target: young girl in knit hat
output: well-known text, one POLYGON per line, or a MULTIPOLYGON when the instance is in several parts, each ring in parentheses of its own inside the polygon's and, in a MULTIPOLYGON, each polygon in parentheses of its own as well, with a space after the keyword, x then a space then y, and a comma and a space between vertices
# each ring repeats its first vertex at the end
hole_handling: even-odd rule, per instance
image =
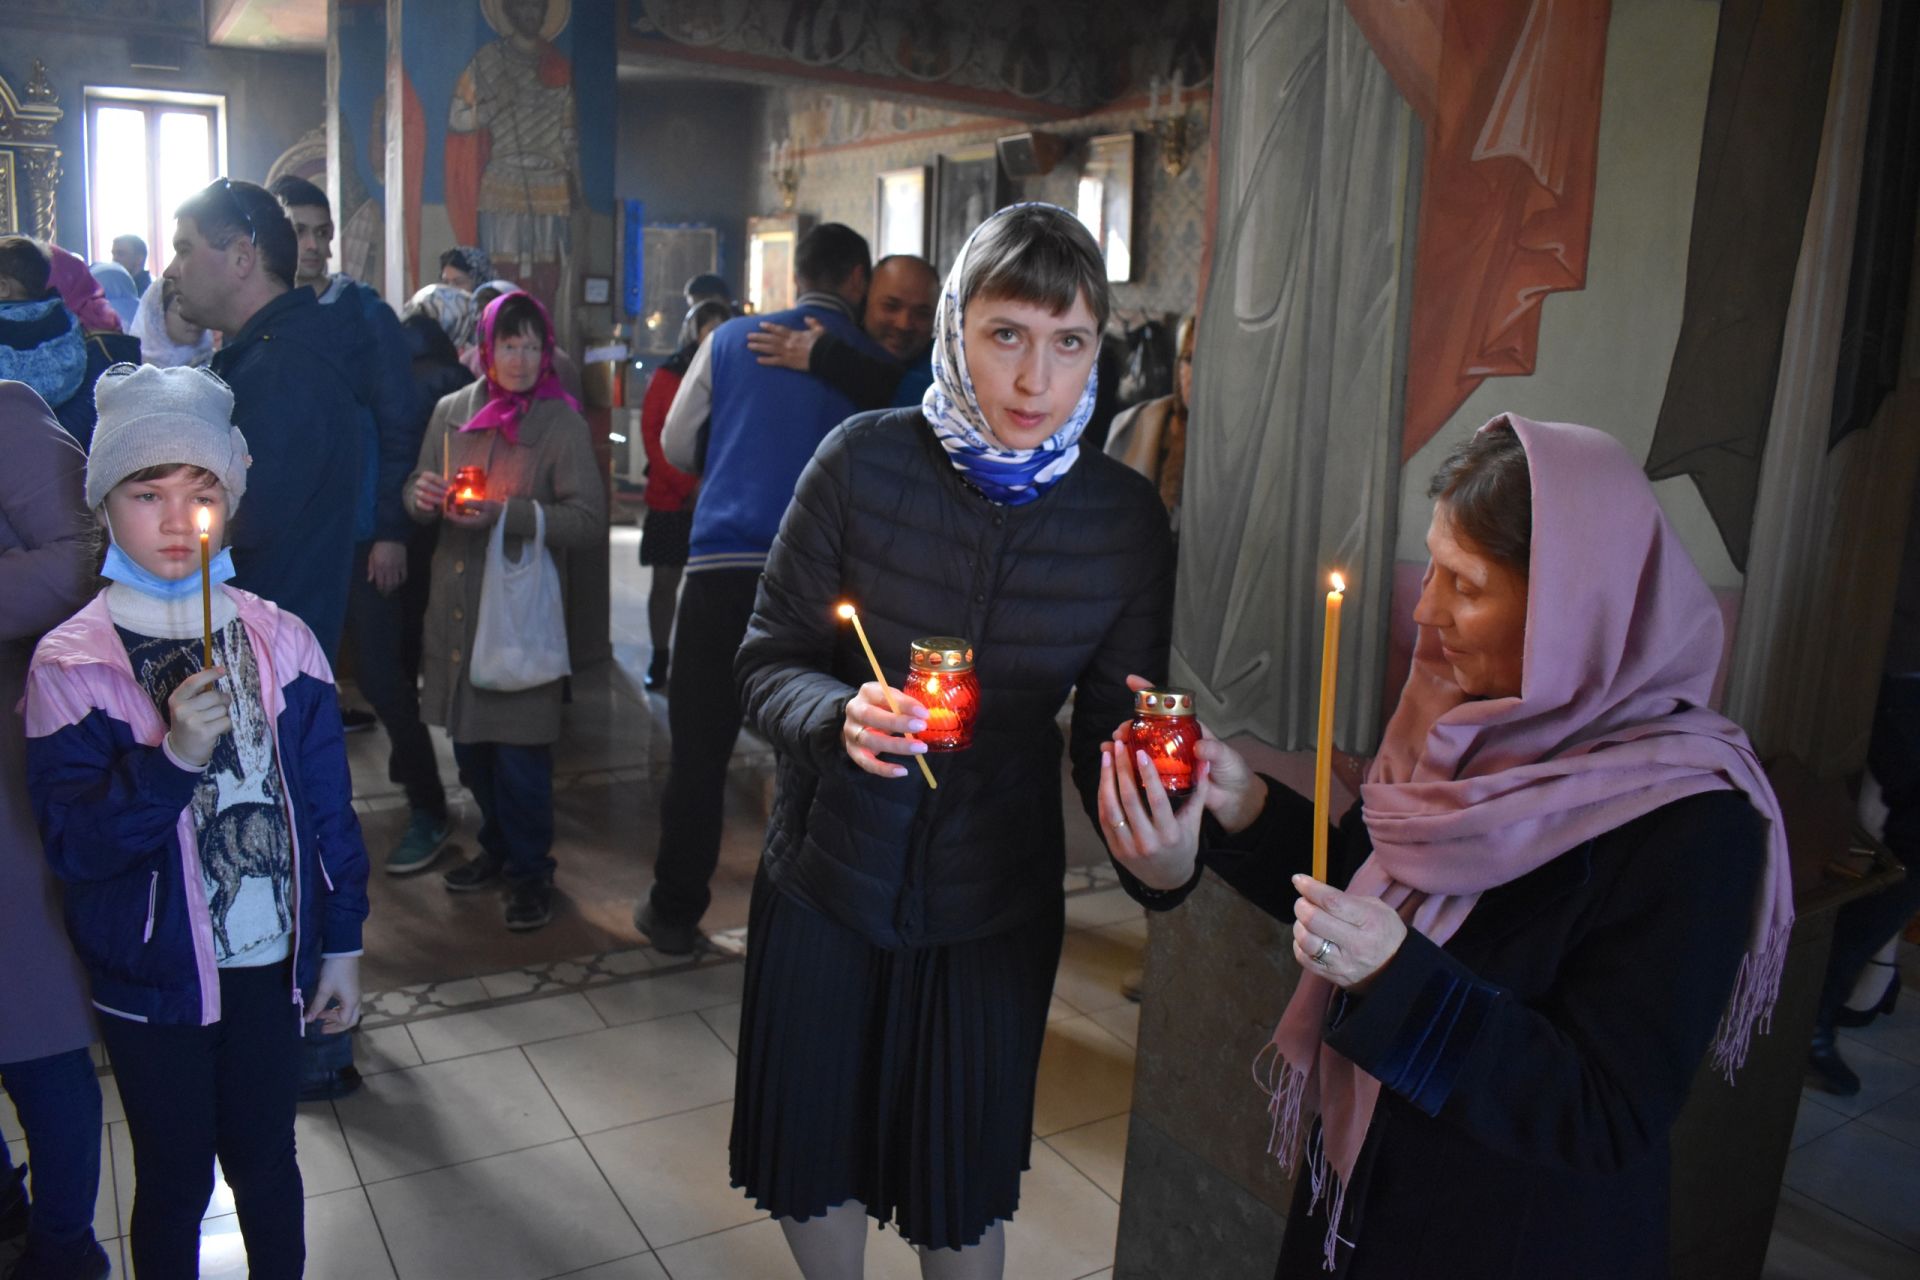
POLYGON ((304 1266, 303 1199, 293 1134, 303 1021, 341 1032, 357 1022, 367 862, 355 814, 331 671, 307 625, 267 600, 223 584, 234 575, 223 531, 245 492, 248 457, 227 384, 205 369, 114 365, 95 388, 99 418, 88 459, 85 500, 108 537, 102 592, 36 646, 27 681, 28 783, 51 866, 66 886, 66 926, 86 970, 133 1141, 136 1183, 131 1228, 132 1269, 144 1277, 197 1275, 200 1221, 212 1194, 216 1155, 233 1190, 252 1277, 299 1277, 304 1266), (197 514, 210 515, 212 664, 203 659, 203 592, 197 514))

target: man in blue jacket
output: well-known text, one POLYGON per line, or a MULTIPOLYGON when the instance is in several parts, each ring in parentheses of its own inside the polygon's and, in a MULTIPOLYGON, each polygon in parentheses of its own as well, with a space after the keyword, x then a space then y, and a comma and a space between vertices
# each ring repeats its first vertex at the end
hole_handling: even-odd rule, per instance
POLYGON ((709 883, 718 859, 726 770, 742 716, 731 667, 750 618, 761 570, 801 472, 823 438, 857 408, 843 392, 807 374, 761 365, 746 341, 764 320, 803 330, 811 319, 863 354, 884 359, 884 352, 861 331, 859 320, 872 266, 866 239, 842 224, 826 223, 809 232, 795 250, 796 307, 769 315, 737 318, 719 327, 696 355, 669 412, 662 439, 669 462, 704 477, 695 513, 668 692, 673 763, 661 803, 661 826, 651 891, 636 907, 635 924, 656 949, 668 954, 689 954, 699 943, 698 923, 710 902, 709 883), (708 425, 704 467, 697 457, 701 424, 708 425))
POLYGON ((239 586, 274 601, 306 621, 330 662, 336 662, 344 624, 357 518, 361 411, 334 326, 310 290, 292 288, 297 259, 296 234, 277 201, 258 185, 219 178, 176 211, 174 256, 164 275, 176 285, 184 317, 225 335, 211 366, 234 390, 234 418, 254 451, 249 490, 254 497, 229 531, 239 586))

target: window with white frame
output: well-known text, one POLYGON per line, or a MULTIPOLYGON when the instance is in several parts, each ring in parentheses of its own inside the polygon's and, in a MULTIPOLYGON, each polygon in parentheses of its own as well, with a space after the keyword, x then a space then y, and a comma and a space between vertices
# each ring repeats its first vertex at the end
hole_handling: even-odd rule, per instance
POLYGON ((149 246, 147 269, 157 278, 170 262, 175 209, 224 169, 225 98, 215 95, 88 87, 86 91, 86 126, 89 260, 110 261, 112 241, 121 234, 139 235, 149 246))

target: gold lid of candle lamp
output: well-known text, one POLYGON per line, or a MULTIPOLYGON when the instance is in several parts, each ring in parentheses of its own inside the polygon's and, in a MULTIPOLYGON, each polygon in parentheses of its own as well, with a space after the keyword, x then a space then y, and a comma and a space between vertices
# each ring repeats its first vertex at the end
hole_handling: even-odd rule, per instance
POLYGON ((1135 710, 1138 715, 1161 716, 1190 716, 1195 714, 1194 694, 1188 690, 1173 688, 1148 688, 1136 692, 1135 710))
POLYGON ((974 653, 970 642, 963 638, 947 636, 919 638, 911 642, 911 664, 916 669, 932 671, 970 671, 974 664, 974 653))

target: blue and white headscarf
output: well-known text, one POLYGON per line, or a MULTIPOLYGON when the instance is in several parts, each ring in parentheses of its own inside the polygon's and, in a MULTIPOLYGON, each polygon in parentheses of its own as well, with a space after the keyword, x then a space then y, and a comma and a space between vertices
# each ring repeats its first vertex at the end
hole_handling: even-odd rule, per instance
POLYGON ((79 322, 56 293, 41 299, 0 301, 0 378, 28 384, 50 407, 61 407, 78 392, 84 380, 88 360, 86 342, 79 322))
POLYGON ((936 307, 932 353, 933 382, 922 399, 923 414, 955 468, 990 500, 1005 505, 1021 505, 1036 500, 1068 473, 1079 456, 1079 440, 1093 412, 1098 388, 1097 357, 1074 411, 1060 429, 1034 449, 1008 449, 998 442, 977 400, 965 356, 961 283, 971 249, 986 226, 1016 210, 1032 207, 1056 208, 1039 201, 1012 205, 989 216, 973 231, 949 272, 936 307))

